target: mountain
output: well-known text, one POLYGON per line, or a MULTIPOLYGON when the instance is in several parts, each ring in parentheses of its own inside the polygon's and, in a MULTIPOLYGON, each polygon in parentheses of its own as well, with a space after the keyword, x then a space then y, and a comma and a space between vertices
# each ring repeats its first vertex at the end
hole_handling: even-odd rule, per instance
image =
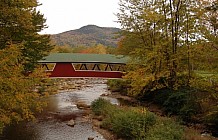
POLYGON ((116 47, 118 41, 117 34, 120 31, 122 30, 118 28, 105 27, 101 27, 94 25, 88 25, 83 27, 82 27, 79 29, 69 31, 65 32, 59 34, 51 35, 51 38, 52 42, 59 46, 61 46, 65 45, 73 47, 80 46, 91 46, 99 44, 104 44, 102 45, 116 47))

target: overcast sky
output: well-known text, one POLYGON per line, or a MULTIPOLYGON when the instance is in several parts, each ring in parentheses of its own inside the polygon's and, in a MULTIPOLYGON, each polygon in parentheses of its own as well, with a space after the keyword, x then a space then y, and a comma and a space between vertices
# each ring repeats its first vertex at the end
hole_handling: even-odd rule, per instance
POLYGON ((102 27, 120 27, 120 24, 115 22, 117 19, 115 15, 118 11, 119 5, 118 7, 119 0, 39 0, 37 1, 43 5, 38 7, 38 8, 44 15, 47 20, 46 24, 50 27, 41 32, 43 33, 50 34, 54 34, 59 33, 70 30, 77 29, 81 27, 87 25, 92 24, 102 27))

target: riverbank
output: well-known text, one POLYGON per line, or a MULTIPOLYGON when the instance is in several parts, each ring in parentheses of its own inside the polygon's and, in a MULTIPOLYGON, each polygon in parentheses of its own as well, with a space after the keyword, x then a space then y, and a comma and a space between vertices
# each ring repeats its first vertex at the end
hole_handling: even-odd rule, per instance
MULTIPOLYGON (((161 117, 167 117, 167 116, 164 112, 161 107, 151 102, 146 102, 140 103, 135 99, 131 97, 122 95, 117 92, 112 92, 112 93, 107 95, 103 95, 105 98, 105 96, 118 99, 120 101, 120 105, 123 106, 135 107, 140 106, 145 107, 149 111, 154 113, 158 116, 161 117)), ((190 124, 189 125, 185 125, 181 126, 184 127, 184 138, 187 140, 218 140, 218 138, 213 137, 208 131, 207 132, 205 126, 204 126, 200 124, 190 124)), ((104 135, 104 137, 110 140, 117 140, 117 136, 109 131, 104 129, 103 129, 101 125, 103 120, 102 116, 92 116, 92 121, 95 129, 103 135, 104 135)), ((174 117, 170 117, 170 119, 174 120, 176 123, 177 119, 174 115, 174 117)))
POLYGON ((87 140, 93 138, 99 140, 107 140, 100 133, 94 130, 89 116, 91 113, 83 108, 90 106, 91 102, 100 97, 101 94, 106 94, 109 92, 107 89, 106 81, 101 79, 53 79, 55 84, 51 86, 58 89, 58 93, 51 96, 45 99, 48 103, 48 106, 44 110, 44 111, 36 115, 36 119, 35 122, 28 122, 28 121, 21 123, 12 125, 7 127, 4 131, 2 135, 0 135, 0 140, 62 140, 87 140), (81 107, 81 103, 85 103, 85 106, 81 107))
MULTIPOLYGON (((17 139, 22 140, 62 140, 60 139, 69 140, 92 140, 90 139, 99 140, 121 140, 123 139, 118 139, 117 135, 103 128, 101 124, 104 118, 100 116, 93 115, 91 111, 90 106, 92 102, 100 97, 109 100, 113 104, 124 107, 137 107, 142 105, 150 111, 153 112, 159 116, 165 117, 165 115, 158 106, 151 103, 143 104, 139 102, 135 99, 130 97, 121 95, 117 93, 109 91, 107 84, 106 85, 107 80, 97 79, 60 79, 62 80, 57 80, 55 86, 58 90, 58 94, 52 95, 48 98, 48 106, 42 113, 37 116, 37 121, 33 123, 31 122, 27 122, 13 126, 7 129, 2 137, 0 135, 0 140, 13 140, 17 139)), ((188 140, 214 140, 216 139, 206 139, 208 136, 203 136, 193 128, 186 128, 185 131, 189 138, 188 140), (196 137, 195 132, 197 135, 196 137)))

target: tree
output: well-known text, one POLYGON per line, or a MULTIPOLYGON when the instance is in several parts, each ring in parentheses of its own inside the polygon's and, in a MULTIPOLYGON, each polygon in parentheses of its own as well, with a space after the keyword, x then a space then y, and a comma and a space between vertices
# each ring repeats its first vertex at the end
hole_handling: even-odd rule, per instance
POLYGON ((194 67, 199 69, 208 71, 212 71, 216 72, 217 71, 218 61, 218 1, 216 0, 199 0, 201 5, 203 5, 200 12, 198 13, 197 18, 199 19, 198 22, 199 29, 201 36, 201 37, 198 43, 199 44, 194 47, 194 50, 192 50, 193 54, 193 58, 195 62, 195 65, 193 65, 194 67))
POLYGON ((186 0, 120 0, 120 11, 117 15, 118 19, 122 26, 124 31, 124 39, 122 43, 121 49, 129 50, 128 54, 133 58, 133 62, 139 65, 128 75, 136 84, 136 89, 140 91, 147 90, 152 90, 165 87, 175 89, 182 85, 189 85, 189 79, 191 78, 190 59, 190 47, 195 45, 199 39, 199 36, 202 36, 197 25, 199 20, 197 17, 200 11, 202 5, 198 1, 186 0), (138 82, 144 85, 137 88, 138 82), (143 77, 139 79, 138 77, 143 77))
POLYGON ((98 45, 90 47, 86 47, 85 49, 81 50, 80 54, 81 53, 89 53, 102 54, 106 54, 107 53, 107 49, 106 46, 102 45, 103 44, 98 44, 98 45))
POLYGON ((53 50, 50 52, 55 53, 72 53, 73 52, 73 48, 69 46, 55 46, 53 50))
POLYGON ((48 43, 50 43, 50 39, 48 35, 39 35, 38 32, 39 32, 45 28, 46 28, 45 21, 42 14, 38 11, 36 11, 36 7, 38 6, 37 0, 23 0, 15 1, 5 0, 0 2, 0 49, 4 49, 5 48, 10 44, 23 44, 22 53, 22 59, 25 59, 26 64, 25 65, 25 70, 27 71, 32 70, 35 66, 37 61, 39 60, 49 52, 52 48, 52 46, 48 43))
POLYGON ((120 22, 123 28, 123 39, 119 44, 119 50, 125 54, 130 56, 132 60, 128 66, 128 71, 125 77, 128 82, 129 93, 138 97, 146 97, 162 105, 167 110, 165 105, 169 103, 170 108, 177 111, 180 110, 180 115, 184 117, 191 116, 196 113, 201 120, 205 120, 217 127, 218 89, 217 66, 218 66, 217 37, 217 0, 120 0, 120 11, 117 15, 120 22), (178 103, 180 99, 184 101, 184 105, 178 104, 183 108, 178 108, 174 105, 178 103), (167 93, 162 96, 161 93, 167 93))
POLYGON ((36 7, 38 6, 37 0, 2 0, 0 3, 0 68, 0 133, 5 125, 9 124, 13 122, 17 122, 25 120, 30 120, 34 118, 34 113, 41 110, 44 103, 41 99, 46 94, 44 88, 45 84, 47 83, 46 76, 39 68, 36 68, 36 63, 51 50, 52 46, 48 43, 50 42, 49 36, 45 35, 40 35, 37 33, 46 27, 45 20, 40 12, 36 11, 36 7))
POLYGON ((214 0, 208 1, 202 0, 202 2, 205 6, 206 4, 204 11, 203 10, 202 20, 201 24, 203 24, 202 32, 203 32, 205 39, 207 39, 207 42, 210 43, 211 47, 215 48, 218 52, 218 0, 214 0))
POLYGON ((22 54, 20 48, 23 46, 11 45, 4 49, 0 50, 0 60, 1 58, 0 65, 0 134, 5 125, 12 123, 14 123, 25 120, 30 120, 34 119, 35 112, 40 111, 45 104, 42 99, 46 93, 39 89, 44 87, 46 79, 42 80, 45 76, 41 70, 36 69, 28 76, 23 75, 24 68, 22 64, 18 59, 23 57, 20 55, 22 54))

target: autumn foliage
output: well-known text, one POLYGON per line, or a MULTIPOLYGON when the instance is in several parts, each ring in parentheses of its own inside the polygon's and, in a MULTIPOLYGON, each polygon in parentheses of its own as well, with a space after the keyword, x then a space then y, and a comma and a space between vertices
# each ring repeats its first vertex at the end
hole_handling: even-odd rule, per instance
POLYGON ((119 53, 130 56, 131 60, 128 65, 127 73, 124 78, 128 81, 128 94, 143 100, 147 99, 155 102, 157 101, 167 110, 169 114, 178 114, 186 120, 198 121, 217 126, 218 106, 218 60, 218 30, 217 22, 218 4, 217 0, 198 0, 194 1, 178 0, 120 0, 120 10, 117 14, 118 20, 122 27, 122 32, 123 38, 119 44, 118 49, 119 53))
POLYGON ((0 133, 4 127, 9 124, 26 120, 30 120, 34 119, 35 112, 42 110, 42 106, 45 104, 39 99, 47 94, 43 88, 46 82, 46 77, 38 67, 37 69, 37 61, 41 59, 48 54, 48 52, 53 48, 50 44, 50 39, 48 35, 41 35, 37 33, 46 28, 45 21, 43 14, 36 10, 36 7, 39 5, 37 0, 18 0, 14 1, 8 0, 0 1, 0 69, 0 133))
POLYGON ((9 47, 2 50, 0 50, 0 60, 1 58, 0 65, 0 120, 0 129, 1 131, 3 127, 8 124, 17 122, 25 120, 30 120, 34 119, 34 116, 35 112, 43 110, 42 109, 42 108, 45 104, 40 98, 44 97, 47 93, 43 92, 39 92, 40 88, 42 88, 43 85, 42 78, 46 76, 38 69, 35 70, 27 76, 23 74, 24 70, 24 67, 20 61, 19 60, 21 57, 21 53, 17 46, 15 45, 10 45, 9 47))

